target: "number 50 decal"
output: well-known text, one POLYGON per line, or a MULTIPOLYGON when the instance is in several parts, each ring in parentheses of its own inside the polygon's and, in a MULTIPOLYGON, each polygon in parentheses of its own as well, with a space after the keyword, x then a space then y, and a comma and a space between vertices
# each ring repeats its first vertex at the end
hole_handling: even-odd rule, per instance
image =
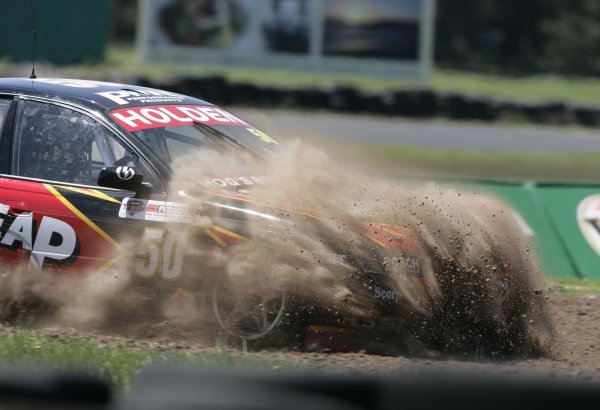
POLYGON ((156 228, 146 228, 142 238, 142 247, 140 251, 136 256, 135 270, 138 275, 145 278, 149 278, 157 274, 167 280, 174 280, 178 278, 181 273, 183 262, 183 247, 179 244, 178 235, 175 233, 156 228))

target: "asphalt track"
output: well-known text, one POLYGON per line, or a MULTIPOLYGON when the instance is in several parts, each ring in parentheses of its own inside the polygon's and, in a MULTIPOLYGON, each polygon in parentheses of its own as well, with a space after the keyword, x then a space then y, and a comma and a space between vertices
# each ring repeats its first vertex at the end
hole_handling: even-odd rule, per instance
POLYGON ((570 153, 581 153, 600 152, 600 129, 590 129, 570 127, 554 127, 526 125, 491 124, 441 121, 400 119, 385 117, 347 115, 324 113, 293 112, 272 110, 261 110, 235 109, 233 111, 278 138, 344 139, 350 142, 358 142, 380 144, 394 144, 410 146, 477 150, 484 151, 570 153))

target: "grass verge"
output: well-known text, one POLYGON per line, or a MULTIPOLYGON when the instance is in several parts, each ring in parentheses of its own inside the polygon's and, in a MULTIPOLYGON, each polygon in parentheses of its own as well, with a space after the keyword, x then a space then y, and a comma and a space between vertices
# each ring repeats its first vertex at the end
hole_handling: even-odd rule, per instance
POLYGON ((591 293, 600 294, 600 281, 596 281, 576 279, 557 279, 550 282, 549 287, 552 291, 556 292, 567 293, 591 293))
MULTIPOLYGON (((128 347, 100 341, 59 339, 36 331, 17 328, 4 328, 0 334, 0 365, 10 368, 46 368, 55 370, 76 371, 99 377, 108 383, 117 392, 129 386, 135 374, 147 365, 165 363, 182 363, 214 366, 227 365, 276 369, 284 365, 274 358, 247 356, 224 349, 210 349, 210 351, 190 353, 167 348, 155 349, 139 347, 128 347)), ((292 364, 286 363, 287 368, 292 364)))
POLYGON ((326 150, 336 156, 343 157, 352 162, 362 164, 373 170, 391 177, 398 177, 423 174, 435 177, 464 177, 519 180, 527 180, 531 179, 600 182, 599 166, 600 162, 600 153, 582 154, 549 154, 506 152, 491 152, 447 149, 438 149, 391 145, 376 145, 356 143, 338 143, 332 142, 321 144, 326 150))
POLYGON ((586 104, 600 104, 600 81, 596 78, 588 78, 566 77, 548 74, 517 77, 488 74, 483 74, 443 70, 434 70, 431 80, 431 88, 435 90, 468 94, 486 95, 502 99, 512 99, 520 101, 539 102, 555 100, 576 102, 586 104))

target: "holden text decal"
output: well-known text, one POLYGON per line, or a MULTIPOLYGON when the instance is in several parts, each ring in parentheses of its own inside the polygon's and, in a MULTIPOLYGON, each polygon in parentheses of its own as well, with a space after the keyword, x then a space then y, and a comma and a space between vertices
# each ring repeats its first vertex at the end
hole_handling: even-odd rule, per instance
POLYGON ((149 106, 124 108, 111 111, 110 116, 128 131, 135 131, 153 128, 158 128, 162 127, 191 125, 197 122, 210 125, 247 125, 247 123, 222 109, 212 106, 180 105, 166 105, 162 106, 149 106))

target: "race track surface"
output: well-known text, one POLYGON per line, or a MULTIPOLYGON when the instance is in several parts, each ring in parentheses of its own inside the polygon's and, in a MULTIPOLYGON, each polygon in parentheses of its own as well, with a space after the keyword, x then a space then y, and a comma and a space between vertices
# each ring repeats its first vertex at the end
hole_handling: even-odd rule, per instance
POLYGON ((498 371, 513 374, 530 374, 564 376, 600 382, 600 295, 592 294, 574 294, 552 293, 549 298, 551 312, 558 334, 548 358, 499 361, 494 362, 484 357, 454 357, 434 356, 430 358, 388 357, 372 356, 364 354, 296 354, 301 363, 311 367, 345 371, 378 372, 390 372, 403 370, 441 368, 456 369, 466 369, 476 371, 498 371))
POLYGON ((517 125, 415 120, 370 116, 371 117, 325 113, 310 113, 279 111, 261 111, 235 108, 234 112, 270 133, 275 137, 284 138, 319 139, 341 139, 351 142, 382 144, 394 144, 412 146, 493 151, 588 153, 596 151, 600 152, 600 130, 569 127, 547 127, 528 125, 517 125))
MULTIPOLYGON (((314 369, 336 372, 359 372, 375 374, 386 374, 397 371, 410 370, 454 369, 481 372, 492 371, 513 374, 572 377, 583 380, 600 382, 600 294, 584 293, 567 293, 549 292, 548 300, 552 318, 557 330, 557 337, 548 356, 544 358, 493 361, 485 357, 446 357, 433 352, 427 357, 388 357, 357 353, 310 353, 291 351, 263 352, 255 352, 244 354, 238 350, 233 350, 230 354, 235 363, 235 357, 244 356, 251 359, 272 358, 283 367, 314 369)), ((201 341, 196 337, 139 337, 127 338, 120 336, 97 335, 69 330, 48 329, 42 332, 63 340, 80 339, 95 341, 104 345, 135 346, 163 351, 168 350, 176 350, 180 352, 213 352, 216 348, 208 346, 205 340, 201 341)))

